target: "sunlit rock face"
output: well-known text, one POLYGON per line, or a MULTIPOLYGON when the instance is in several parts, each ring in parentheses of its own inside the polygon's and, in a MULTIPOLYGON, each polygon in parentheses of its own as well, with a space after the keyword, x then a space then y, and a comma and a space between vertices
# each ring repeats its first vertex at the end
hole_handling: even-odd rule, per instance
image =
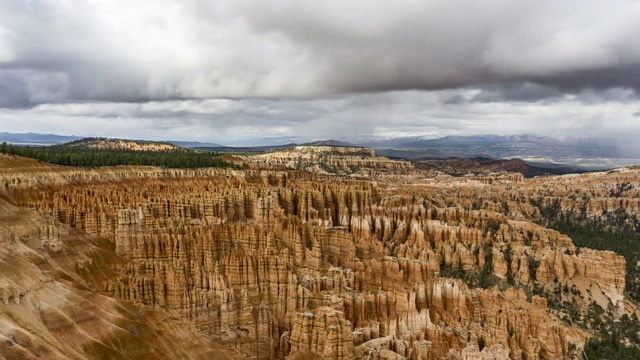
POLYGON ((369 177, 378 172, 410 173, 414 166, 408 161, 391 160, 382 156, 377 155, 373 149, 361 147, 329 146, 294 146, 290 148, 274 152, 246 157, 249 162, 259 165, 266 165, 280 167, 288 169, 303 169, 307 171, 321 174, 346 175, 353 177, 369 177))
MULTIPOLYGON (((0 348, 21 356, 38 351, 54 358, 91 358, 100 353, 148 355, 162 353, 175 358, 193 358, 225 350, 229 356, 280 359, 570 359, 573 345, 585 343, 586 334, 559 320, 547 305, 547 293, 564 286, 582 291, 586 302, 623 308, 626 261, 612 252, 576 248, 567 236, 533 223, 538 209, 525 200, 544 184, 561 198, 565 177, 526 180, 516 174, 462 178, 413 171, 398 183, 392 175, 373 182, 299 171, 202 169, 182 170, 136 167, 77 169, 55 167, 3 156, 0 160, 5 188, 1 193, 0 261, 9 270, 0 272, 0 335, 10 340, 13 333, 19 338, 12 347, 3 341, 0 348), (102 329, 91 336, 84 332, 89 323, 102 329), (78 341, 49 340, 61 334, 78 341), (133 343, 124 348, 106 339, 133 343), (18 313, 28 313, 28 318, 14 317, 18 313), (27 332, 28 326, 37 326, 38 331, 27 332)), ((589 186, 607 188, 610 174, 589 175, 589 186)), ((381 160, 372 166, 402 173, 410 167, 381 160)), ((339 156, 355 157, 352 151, 331 149, 339 156)), ((615 204, 634 210, 633 200, 615 204)), ((376 156, 360 149, 363 159, 376 156)), ((563 209, 580 205, 564 202, 563 209)), ((335 162, 341 167, 355 164, 335 162)))

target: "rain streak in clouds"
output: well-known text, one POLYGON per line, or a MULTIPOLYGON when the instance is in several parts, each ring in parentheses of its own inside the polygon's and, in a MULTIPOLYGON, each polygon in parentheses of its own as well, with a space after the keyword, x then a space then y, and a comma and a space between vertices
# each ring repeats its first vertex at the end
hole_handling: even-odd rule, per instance
POLYGON ((149 1, 3 1, 0 5, 0 125, 3 131, 23 132, 28 131, 137 138, 242 142, 290 139, 339 138, 378 136, 535 133, 621 136, 639 132, 640 43, 640 2, 634 0, 496 1, 322 1, 262 0, 153 2, 149 1))

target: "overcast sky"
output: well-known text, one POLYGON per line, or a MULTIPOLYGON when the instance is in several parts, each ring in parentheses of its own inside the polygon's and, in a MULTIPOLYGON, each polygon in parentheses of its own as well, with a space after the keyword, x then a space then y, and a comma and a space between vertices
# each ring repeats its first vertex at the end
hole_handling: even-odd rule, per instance
POLYGON ((227 144, 322 139, 348 139, 368 137, 469 135, 482 134, 549 134, 621 137, 633 142, 640 131, 640 0, 455 0, 318 0, 140 1, 0 0, 0 131, 31 132, 152 139, 209 141, 227 144))

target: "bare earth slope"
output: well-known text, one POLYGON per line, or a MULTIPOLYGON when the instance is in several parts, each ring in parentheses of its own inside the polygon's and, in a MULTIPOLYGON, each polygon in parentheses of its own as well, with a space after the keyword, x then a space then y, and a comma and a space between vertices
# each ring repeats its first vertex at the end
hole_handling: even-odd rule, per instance
MULTIPOLYGON (((29 160, 0 156, 0 207, 0 297, 0 353, 12 358, 47 354, 48 358, 187 358, 250 356, 263 359, 568 359, 576 357, 590 330, 563 320, 566 315, 551 304, 561 300, 574 303, 577 312, 586 314, 593 302, 617 316, 636 309, 624 299, 625 259, 611 252, 576 248, 569 237, 532 223, 541 212, 530 199, 567 196, 576 180, 563 177, 526 180, 519 174, 460 178, 419 171, 369 153, 358 155, 366 166, 389 174, 376 182, 355 180, 300 171, 202 169, 196 170, 123 167, 86 170, 43 165, 29 160)), ((582 185, 607 188, 627 175, 601 173, 578 176, 582 185)), ((335 170, 355 167, 354 154, 337 153, 329 163, 335 170)), ((316 164, 299 158, 307 150, 297 149, 295 164, 316 164)), ((262 160, 279 163, 291 158, 280 155, 262 160)), ((628 210, 636 209, 630 200, 628 210)))

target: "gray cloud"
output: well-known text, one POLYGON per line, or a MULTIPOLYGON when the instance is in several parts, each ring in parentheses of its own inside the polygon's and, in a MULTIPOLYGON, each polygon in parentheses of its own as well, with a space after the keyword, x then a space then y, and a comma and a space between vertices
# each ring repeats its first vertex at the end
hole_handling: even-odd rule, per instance
POLYGON ((357 1, 346 5, 337 1, 311 2, 300 4, 294 1, 264 0, 260 11, 249 11, 255 4, 250 1, 240 1, 244 6, 241 11, 249 23, 259 31, 273 31, 310 50, 318 61, 323 87, 348 92, 418 89, 439 89, 502 81, 544 81, 553 86, 560 85, 584 87, 610 86, 637 86, 638 82, 628 81, 620 85, 612 77, 632 71, 640 60, 640 46, 633 42, 640 39, 640 30, 636 25, 640 15, 636 2, 562 1, 514 2, 500 1, 485 3, 466 1, 397 2, 392 5, 357 1), (582 74, 595 74, 585 78, 582 74))
POLYGON ((606 136, 633 141, 634 134, 640 133, 640 124, 634 114, 640 106, 640 101, 585 101, 572 95, 537 102, 523 101, 475 101, 483 90, 475 88, 436 91, 412 91, 354 94, 318 99, 286 100, 260 99, 219 99, 156 101, 144 103, 87 102, 78 103, 42 104, 30 109, 0 109, 0 127, 3 131, 18 132, 34 131, 51 133, 134 138, 213 141, 225 144, 249 144, 258 142, 303 141, 333 138, 345 140, 376 137, 499 134, 514 134, 606 136), (464 99, 458 103, 447 102, 452 98, 464 99))
POLYGON ((630 88, 637 91, 640 90, 640 64, 635 59, 636 63, 630 64, 613 64, 608 67, 579 70, 558 74, 552 77, 539 77, 534 79, 539 83, 545 85, 554 86, 564 91, 574 91, 586 88, 604 89, 617 87, 620 88, 630 88))
POLYGON ((11 72, 0 72, 0 107, 7 107, 11 108, 16 107, 24 107, 29 105, 29 99, 30 95, 25 83, 20 76, 11 72))
POLYGON ((10 1, 0 2, 0 14, 5 21, 0 26, 0 70, 4 77, 20 77, 22 85, 38 76, 49 90, 43 94, 35 87, 17 86, 16 94, 2 96, 4 106, 85 100, 128 102, 199 98, 291 97, 305 98, 343 93, 421 89, 430 90, 507 82, 506 90, 524 98, 554 95, 552 91, 514 87, 517 82, 575 91, 583 88, 638 87, 640 58, 640 10, 633 0, 501 1, 482 3, 475 1, 400 1, 396 2, 340 1, 303 2, 288 0, 244 0, 211 2, 194 0, 159 4, 150 1, 73 3, 52 0, 45 2, 18 3, 10 1))
POLYGON ((639 133, 637 119, 640 102, 640 8, 634 0, 496 1, 401 0, 392 2, 350 1, 239 0, 162 2, 117 0, 73 3, 65 1, 20 2, 0 0, 0 127, 5 131, 45 131, 70 134, 166 139, 191 139, 243 143, 256 139, 306 139, 381 136, 545 133, 589 135, 620 135, 639 133))
POLYGON ((472 98, 471 101, 486 102, 500 102, 509 101, 532 102, 542 101, 557 98, 563 95, 557 88, 528 82, 518 82, 517 83, 487 84, 478 88, 482 91, 472 98))

